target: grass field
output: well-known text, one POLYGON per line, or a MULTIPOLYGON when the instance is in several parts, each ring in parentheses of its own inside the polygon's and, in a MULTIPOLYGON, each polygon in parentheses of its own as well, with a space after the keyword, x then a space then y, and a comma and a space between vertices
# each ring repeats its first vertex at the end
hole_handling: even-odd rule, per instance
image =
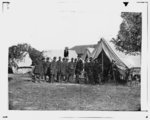
POLYGON ((30 78, 17 75, 12 77, 14 78, 9 82, 9 109, 12 110, 82 110, 109 111, 136 111, 140 110, 140 86, 129 87, 127 86, 109 84, 99 85, 90 85, 70 83, 54 83, 52 84, 44 82, 38 83, 33 83, 30 78))

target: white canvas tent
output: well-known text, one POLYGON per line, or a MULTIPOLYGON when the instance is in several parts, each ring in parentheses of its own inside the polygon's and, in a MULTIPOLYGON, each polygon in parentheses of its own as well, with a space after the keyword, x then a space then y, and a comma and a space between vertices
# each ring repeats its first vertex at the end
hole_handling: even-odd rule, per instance
POLYGON ((92 56, 94 59, 101 53, 102 49, 105 51, 108 56, 110 60, 115 60, 117 63, 117 65, 123 68, 126 66, 129 68, 136 67, 141 67, 141 55, 135 55, 137 56, 131 55, 127 55, 122 52, 120 52, 116 50, 114 45, 110 42, 106 42, 106 41, 103 37, 100 42, 98 44, 94 51, 93 50, 92 56))
MULTIPOLYGON (((47 51, 43 51, 43 56, 45 57, 49 57, 51 61, 53 58, 53 57, 57 57, 58 60, 58 56, 59 57, 63 58, 64 56, 64 50, 49 50, 47 51)), ((72 58, 77 58, 77 53, 73 50, 69 50, 69 57, 68 57, 70 61, 71 59, 72 58)))
POLYGON ((17 65, 17 69, 13 68, 13 73, 22 74, 29 73, 27 72, 32 72, 32 65, 31 67, 32 61, 30 57, 28 52, 24 52, 22 56, 22 59, 15 59, 14 61, 17 65))
MULTIPOLYGON (((124 60, 124 63, 129 67, 127 68, 137 67, 141 67, 141 56, 139 55, 134 56, 132 55, 126 55, 122 54, 124 55, 119 55, 120 58, 123 62, 124 60)), ((119 53, 118 52, 118 54, 119 54, 119 53)))
POLYGON ((141 55, 132 55, 126 54, 115 49, 115 47, 113 43, 109 42, 107 42, 107 43, 115 53, 120 59, 122 61, 123 61, 128 68, 137 67, 141 67, 141 55))
POLYGON ((95 49, 92 54, 93 59, 99 58, 98 57, 103 50, 110 61, 114 60, 117 66, 118 67, 123 70, 125 70, 127 67, 123 61, 119 58, 108 44, 104 38, 102 38, 97 45, 95 49))
POLYGON ((20 67, 24 67, 31 66, 32 62, 31 58, 30 57, 28 52, 24 52, 22 56, 23 56, 22 59, 16 59, 15 61, 19 68, 20 67))
POLYGON ((92 51, 93 53, 94 48, 87 47, 89 48, 86 48, 83 55, 82 54, 82 59, 85 60, 86 58, 90 58, 92 55, 92 51))

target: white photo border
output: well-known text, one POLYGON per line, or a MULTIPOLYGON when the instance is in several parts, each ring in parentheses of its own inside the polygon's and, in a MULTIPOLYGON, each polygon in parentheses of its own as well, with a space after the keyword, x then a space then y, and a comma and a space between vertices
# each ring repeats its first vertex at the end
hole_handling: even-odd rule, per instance
POLYGON ((149 27, 148 20, 148 12, 149 12, 148 8, 149 4, 148 1, 142 1, 130 2, 129 0, 129 6, 127 7, 122 7, 123 11, 121 12, 141 12, 142 14, 142 55, 141 60, 142 58, 141 67, 141 111, 26 111, 12 110, 8 110, 8 68, 8 49, 9 41, 6 36, 7 36, 7 19, 7 15, 1 15, 1 21, 0 25, 2 26, 0 29, 4 30, 3 31, 1 36, 4 41, 2 42, 3 44, 0 49, 2 50, 0 50, 2 57, 0 60, 0 67, 1 65, 0 72, 0 93, 1 97, 0 102, 0 109, 2 109, 0 115, 0 119, 20 120, 25 119, 27 120, 32 119, 37 119, 35 120, 44 119, 88 119, 138 119, 148 119, 150 118, 149 113, 149 99, 150 101, 149 94, 149 87, 150 87, 148 79, 149 75, 147 74, 149 73, 148 69, 150 69, 150 64, 147 64, 150 60, 148 56, 149 52, 148 50, 149 50, 148 46, 150 42, 148 42, 149 38, 148 37, 149 27))

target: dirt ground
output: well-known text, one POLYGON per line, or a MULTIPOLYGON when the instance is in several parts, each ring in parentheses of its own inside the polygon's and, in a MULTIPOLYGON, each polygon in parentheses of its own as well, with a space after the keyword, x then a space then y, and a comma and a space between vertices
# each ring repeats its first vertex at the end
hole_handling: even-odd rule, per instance
POLYGON ((54 84, 44 82, 38 83, 33 83, 29 77, 17 75, 13 75, 13 79, 9 79, 9 109, 12 110, 76 110, 109 111, 136 111, 140 110, 140 86, 135 86, 131 87, 127 86, 111 84, 97 85, 87 85, 83 84, 67 83, 52 83, 54 84))

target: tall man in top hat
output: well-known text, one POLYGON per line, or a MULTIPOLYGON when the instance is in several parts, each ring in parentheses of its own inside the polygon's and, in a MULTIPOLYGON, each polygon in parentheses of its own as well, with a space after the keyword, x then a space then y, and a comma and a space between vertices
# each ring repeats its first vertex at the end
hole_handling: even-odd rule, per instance
POLYGON ((66 82, 70 81, 69 80, 69 61, 68 63, 69 59, 67 58, 65 59, 66 65, 66 75, 65 73, 66 78, 66 82))
POLYGON ((64 53, 64 57, 67 58, 69 55, 68 47, 65 47, 64 53))

